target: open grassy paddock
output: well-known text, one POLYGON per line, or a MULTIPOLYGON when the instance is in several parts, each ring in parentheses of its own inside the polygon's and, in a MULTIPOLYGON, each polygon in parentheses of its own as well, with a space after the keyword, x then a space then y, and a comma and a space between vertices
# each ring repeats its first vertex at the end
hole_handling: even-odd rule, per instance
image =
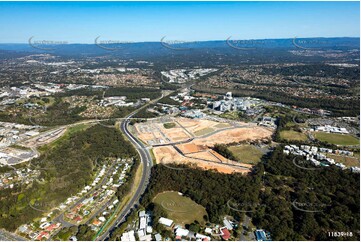
POLYGON ((360 162, 358 158, 356 157, 351 157, 338 155, 332 154, 326 154, 326 156, 333 159, 337 162, 341 163, 348 167, 350 167, 354 166, 358 167, 360 166, 360 162))
POLYGON ((261 151, 254 146, 252 145, 248 145, 244 144, 246 145, 241 145, 233 146, 229 147, 229 149, 238 160, 238 161, 249 164, 256 164, 260 161, 263 154, 261 151))
POLYGON ((177 192, 168 191, 161 193, 157 194, 153 200, 153 202, 161 206, 167 214, 168 218, 172 219, 176 224, 180 224, 184 225, 186 224, 190 224, 196 220, 201 224, 204 225, 205 222, 203 216, 208 214, 207 213, 204 207, 198 204, 189 198, 181 195, 177 192))
POLYGON ((326 142, 337 145, 359 145, 359 143, 360 143, 358 139, 350 135, 337 134, 322 132, 315 132, 314 135, 315 138, 321 141, 326 142))
POLYGON ((281 138, 287 140, 292 141, 290 140, 302 141, 306 141, 307 139, 307 138, 306 134, 292 130, 284 130, 280 132, 280 134, 281 138))

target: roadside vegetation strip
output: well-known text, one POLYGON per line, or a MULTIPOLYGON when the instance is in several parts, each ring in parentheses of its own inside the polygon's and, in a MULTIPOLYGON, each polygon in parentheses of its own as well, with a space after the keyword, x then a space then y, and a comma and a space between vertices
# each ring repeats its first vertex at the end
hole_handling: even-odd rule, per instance
POLYGON ((133 181, 129 180, 126 182, 129 182, 133 184, 127 193, 117 207, 113 213, 106 222, 97 233, 93 238, 93 241, 97 239, 106 228, 107 230, 108 225, 110 225, 115 222, 114 221, 115 216, 123 209, 134 194, 136 191, 137 190, 132 188, 137 187, 138 187, 140 183, 142 175, 143 165, 144 164, 140 162, 135 173, 134 179, 133 181))
POLYGON ((359 139, 356 138, 350 135, 338 134, 329 133, 321 132, 315 132, 314 135, 314 137, 318 140, 325 142, 326 142, 337 145, 346 145, 344 146, 353 145, 359 145, 360 143, 359 139))

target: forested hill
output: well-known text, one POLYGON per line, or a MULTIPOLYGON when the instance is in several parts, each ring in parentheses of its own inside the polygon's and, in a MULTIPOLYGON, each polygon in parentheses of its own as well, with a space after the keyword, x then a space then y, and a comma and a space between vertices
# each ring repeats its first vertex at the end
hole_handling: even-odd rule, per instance
POLYGON ((172 190, 181 192, 206 208, 210 222, 221 223, 223 216, 227 214, 242 219, 244 212, 239 211, 246 211, 256 226, 270 231, 273 240, 355 240, 359 239, 359 175, 334 167, 311 170, 303 170, 294 165, 291 158, 283 155, 281 146, 269 157, 264 157, 264 164, 260 163, 251 175, 245 176, 237 174, 227 175, 218 173, 213 171, 189 168, 185 169, 171 169, 162 165, 157 165, 152 168, 152 179, 142 202, 143 205, 156 212, 160 210, 151 202, 154 196, 160 192, 172 190), (352 232, 352 236, 332 237, 328 232, 335 231, 352 232), (247 207, 238 207, 243 204, 252 205, 247 207))
POLYGON ((133 146, 127 141, 123 137, 119 130, 98 125, 83 129, 74 131, 66 138, 62 138, 54 145, 47 147, 45 152, 38 158, 31 161, 29 168, 41 171, 40 176, 31 184, 18 186, 11 189, 5 189, 0 191, 0 210, 3 214, 0 217, 0 227, 13 232, 20 225, 31 222, 35 218, 41 217, 44 211, 48 211, 63 202, 69 197, 80 191, 94 179, 94 175, 107 160, 104 158, 111 157, 128 158, 137 157, 137 154, 133 146), (29 206, 29 203, 34 204, 35 202, 39 206, 38 210, 29 206))
POLYGON ((265 204, 264 209, 259 210, 254 214, 253 219, 256 224, 271 231, 274 240, 359 240, 360 236, 359 232, 360 192, 360 175, 346 170, 342 170, 334 166, 311 170, 302 169, 294 165, 292 156, 285 156, 282 152, 282 147, 278 147, 265 165, 265 172, 264 179, 265 191, 260 204, 265 204), (334 231, 345 232, 352 232, 353 236, 332 237, 328 232, 334 231))

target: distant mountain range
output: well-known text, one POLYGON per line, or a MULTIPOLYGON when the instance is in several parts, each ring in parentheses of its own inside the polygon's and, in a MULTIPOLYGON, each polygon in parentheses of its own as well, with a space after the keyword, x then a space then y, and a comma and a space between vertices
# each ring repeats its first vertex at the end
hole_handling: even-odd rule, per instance
POLYGON ((123 55, 148 56, 158 56, 170 54, 175 54, 192 50, 203 52, 223 53, 232 52, 236 50, 249 50, 249 51, 270 49, 305 50, 319 50, 332 49, 347 50, 360 48, 360 38, 348 37, 341 37, 337 38, 304 38, 282 39, 269 39, 247 40, 233 40, 231 37, 226 40, 218 41, 182 42, 178 41, 168 42, 164 39, 160 42, 115 43, 109 44, 103 44, 110 42, 95 40, 94 44, 50 44, 51 42, 44 44, 40 44, 42 40, 34 41, 32 39, 26 44, 0 44, 0 55, 9 55, 21 52, 23 53, 49 53, 61 56, 100 56, 106 54, 111 54, 115 56, 123 55))

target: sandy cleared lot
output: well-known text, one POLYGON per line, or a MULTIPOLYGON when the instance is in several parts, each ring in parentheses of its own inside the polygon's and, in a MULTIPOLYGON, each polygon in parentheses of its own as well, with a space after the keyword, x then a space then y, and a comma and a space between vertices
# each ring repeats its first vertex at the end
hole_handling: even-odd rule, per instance
POLYGON ((175 124, 175 127, 171 128, 165 128, 162 121, 154 121, 154 120, 143 123, 135 124, 135 134, 145 143, 150 145, 159 144, 164 144, 176 142, 185 141, 193 137, 200 140, 195 144, 207 145, 213 145, 216 139, 217 143, 222 143, 226 138, 228 143, 235 142, 247 139, 257 139, 266 137, 270 135, 271 131, 251 123, 244 123, 238 122, 236 123, 237 127, 228 123, 201 119, 191 119, 180 117, 177 118, 173 118, 170 122, 175 124), (207 135, 211 135, 212 133, 213 135, 204 139, 198 139, 207 135), (233 127, 235 129, 228 129, 233 127), (245 127, 238 127, 243 126, 245 127))
MULTIPOLYGON (((207 170, 212 169, 216 170, 222 173, 230 174, 234 172, 239 173, 246 173, 250 172, 250 169, 238 166, 230 166, 229 163, 221 164, 215 162, 219 162, 215 157, 211 155, 206 151, 192 154, 192 156, 195 155, 195 158, 183 156, 176 151, 172 146, 164 146, 162 147, 157 147, 153 148, 153 152, 156 158, 156 163, 167 164, 171 163, 182 164, 195 165, 199 167, 207 170), (197 159, 198 158, 212 159, 210 161, 206 161, 197 159)), ((240 163, 236 164, 239 165, 240 163)))
POLYGON ((148 144, 164 144, 164 146, 154 147, 153 150, 157 163, 167 163, 190 164, 195 165, 204 169, 214 169, 223 173, 234 173, 232 172, 246 173, 250 172, 252 165, 229 160, 211 149, 216 143, 221 143, 225 144, 242 141, 247 139, 251 140, 264 139, 272 136, 272 131, 263 127, 257 126, 252 123, 240 123, 234 124, 222 123, 214 121, 198 119, 178 118, 174 118, 173 121, 177 125, 175 127, 166 129, 161 122, 153 122, 136 124, 136 128, 138 132, 138 137, 148 144), (166 144, 179 141, 185 141, 185 143, 178 144, 174 147, 166 144), (212 131, 201 134, 207 129, 212 131), (193 136, 193 140, 189 142, 188 141, 193 136), (201 137, 197 136, 196 134, 201 135, 201 137))
POLYGON ((197 145, 208 146, 212 146, 217 143, 226 143, 224 144, 230 143, 237 142, 249 139, 252 140, 267 138, 271 136, 272 132, 269 130, 265 128, 257 126, 258 127, 244 128, 237 128, 230 130, 225 130, 205 138, 196 139, 192 142, 197 145))
POLYGON ((202 135, 203 131, 208 129, 213 130, 218 130, 224 128, 231 127, 231 125, 227 123, 221 123, 209 120, 195 119, 181 118, 177 118, 176 121, 190 132, 196 135, 197 136, 196 134, 202 135))
POLYGON ((203 151, 207 149, 207 147, 196 145, 192 143, 185 143, 187 144, 183 144, 177 145, 177 149, 178 148, 184 153, 182 154, 187 154, 192 153, 199 152, 203 151))
POLYGON ((213 155, 207 150, 205 151, 200 152, 187 155, 187 157, 191 157, 196 159, 200 159, 200 161, 206 160, 205 161, 221 162, 219 158, 213 155))
POLYGON ((168 129, 163 132, 174 142, 180 141, 182 140, 186 140, 190 138, 190 136, 181 128, 171 128, 173 129, 168 129))
POLYGON ((191 136, 182 128, 178 125, 177 125, 173 128, 166 129, 161 122, 156 122, 152 121, 152 122, 141 123, 135 124, 136 135, 145 143, 152 145, 155 144, 161 144, 181 141, 189 139, 191 136))

